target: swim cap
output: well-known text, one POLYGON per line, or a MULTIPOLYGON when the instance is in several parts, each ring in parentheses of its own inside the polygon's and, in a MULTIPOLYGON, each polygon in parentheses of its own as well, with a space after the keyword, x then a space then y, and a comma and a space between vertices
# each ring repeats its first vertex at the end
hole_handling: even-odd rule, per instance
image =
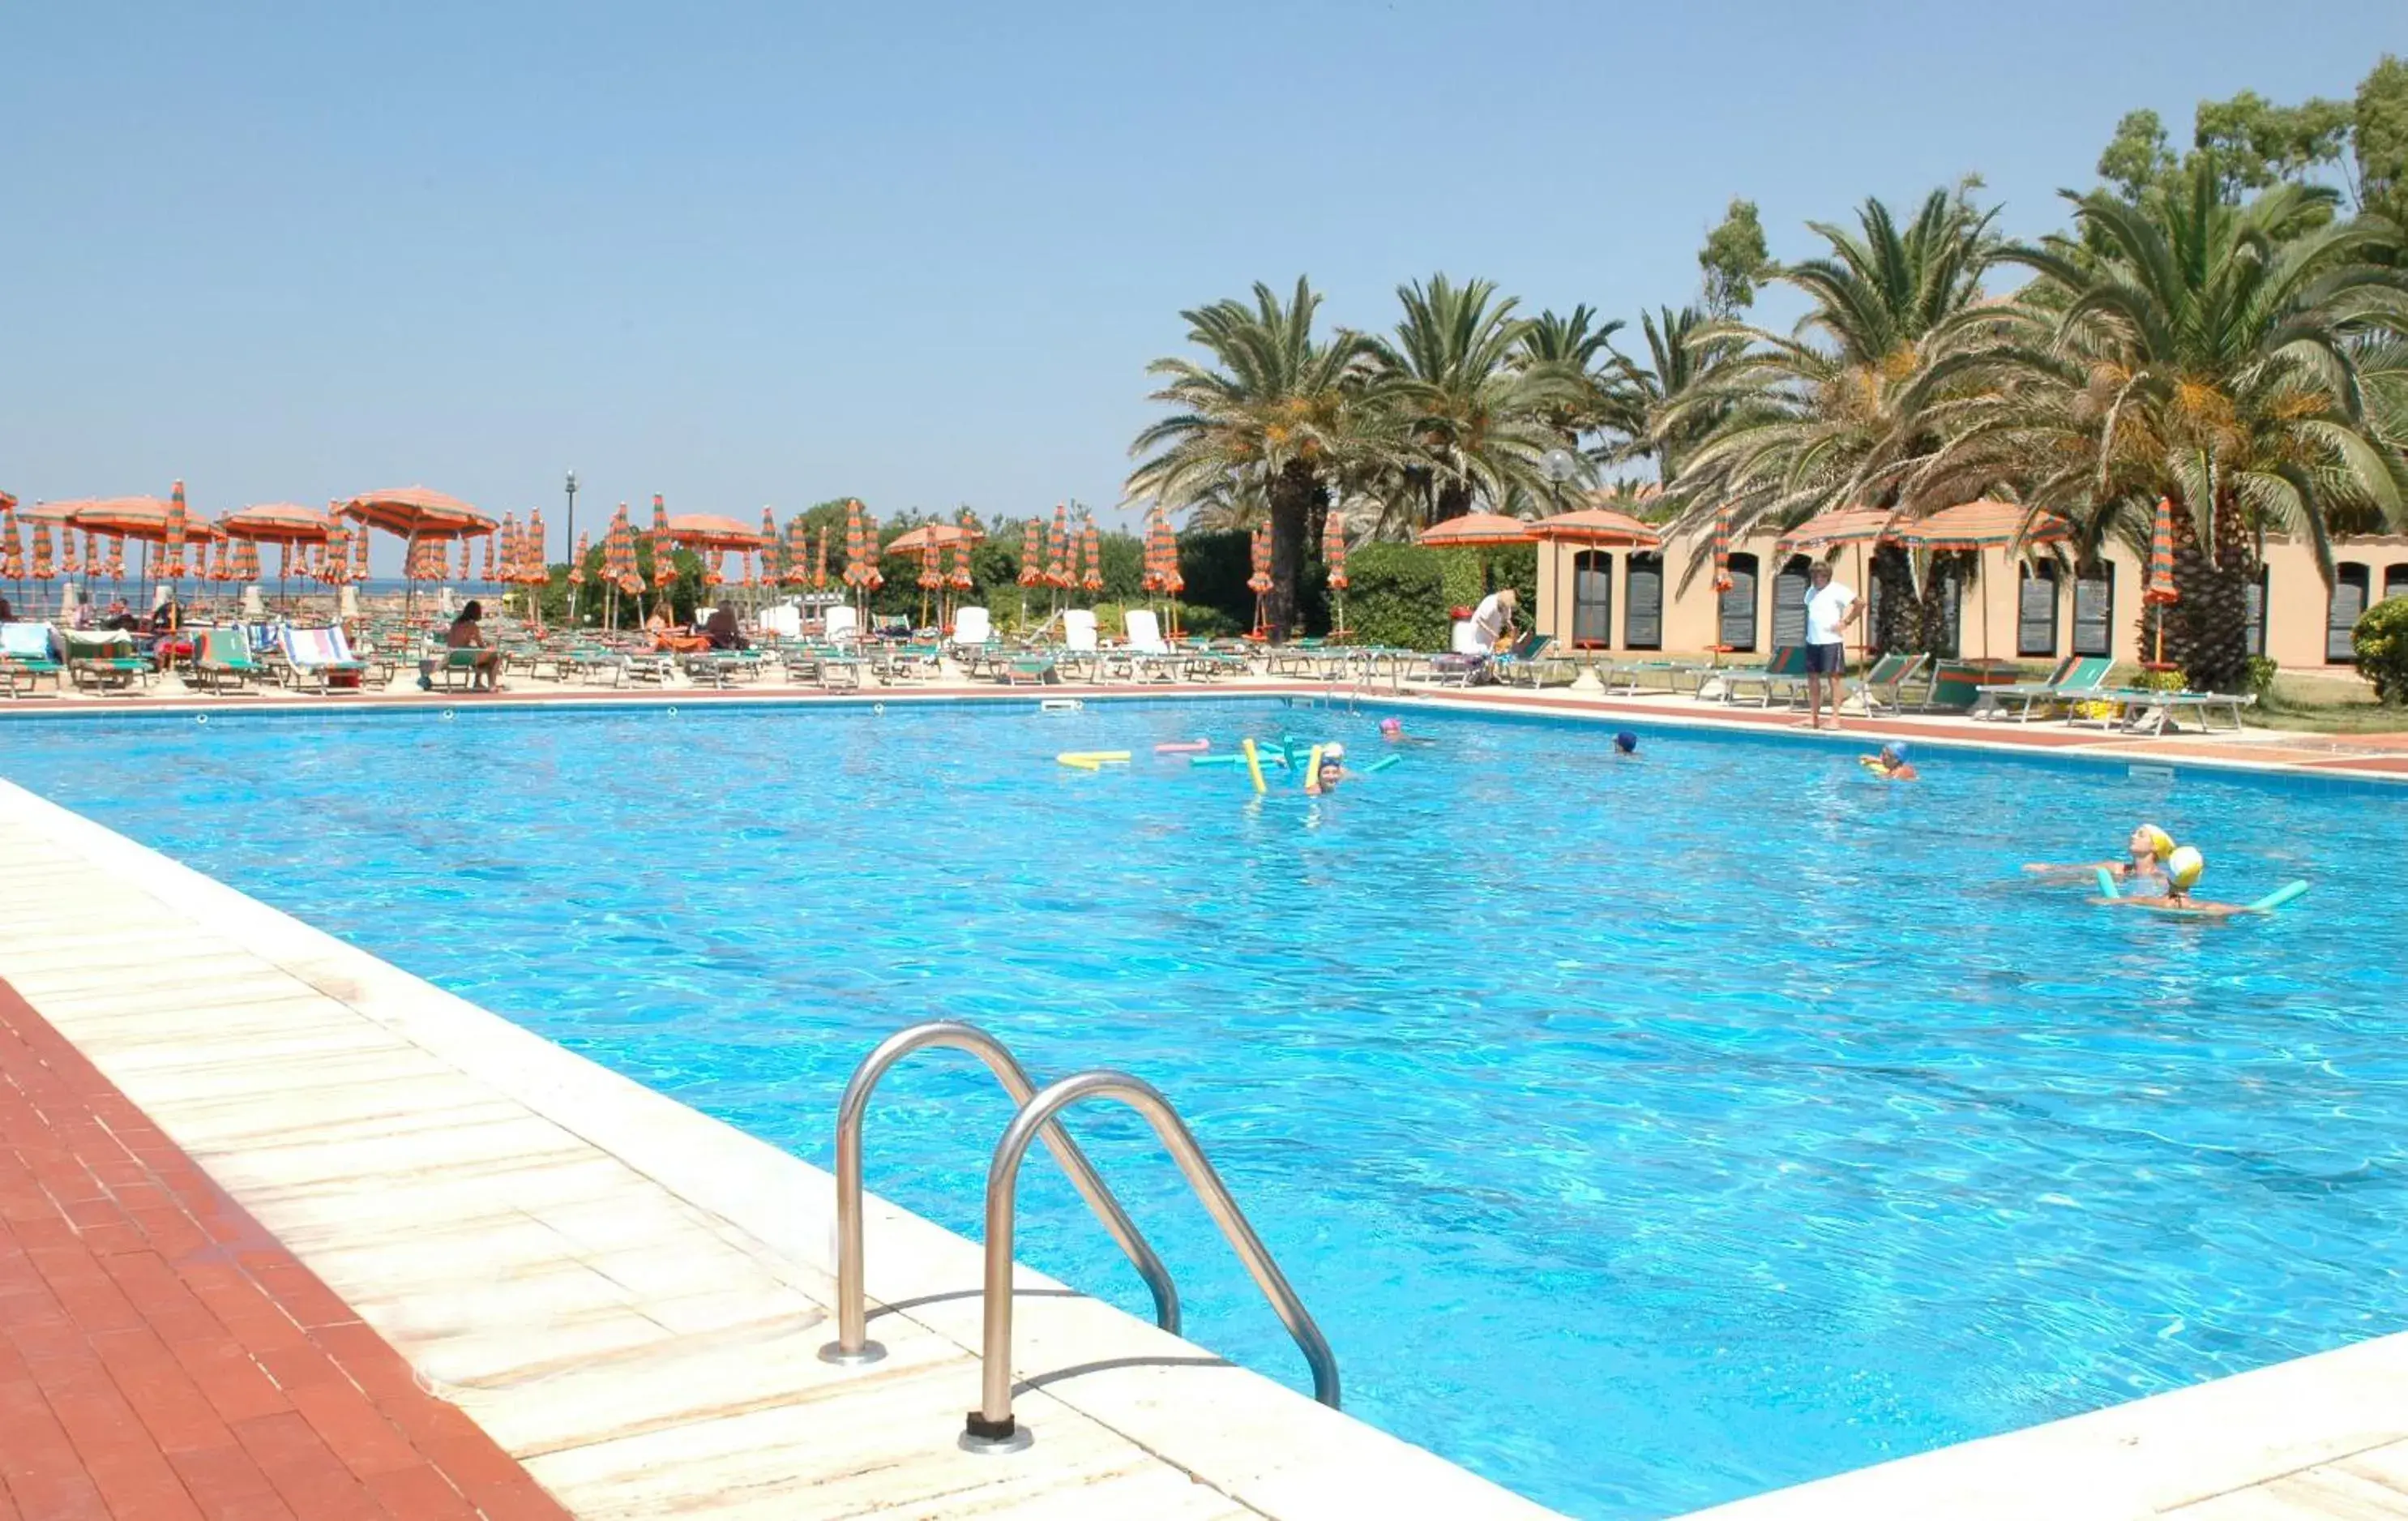
POLYGON ((1400 721, 1393 717, 1382 719, 1380 725, 1381 732, 1391 736, 1400 731, 1401 727, 1400 721))
POLYGON ((1345 753, 1342 743, 1332 742, 1325 746, 1323 752, 1324 761, 1335 761, 1342 758, 1345 753))
POLYGON ((1630 731, 1621 731, 1616 733, 1613 742, 1616 750, 1625 753, 1634 753, 1639 743, 1638 737, 1630 731))
POLYGON ((2186 890, 2195 885, 2203 874, 2205 864, 2202 853, 2197 847, 2182 846, 2173 851, 2168 860, 2168 870, 2171 879, 2177 887, 2186 890))
POLYGON ((2156 825, 2143 822, 2135 831, 2148 839, 2155 859, 2163 862, 2175 853, 2176 843, 2171 835, 2156 825))
POLYGON ((1908 753, 1908 744, 1901 740, 1893 740, 1884 746, 1885 752, 1896 758, 1902 758, 1908 753))

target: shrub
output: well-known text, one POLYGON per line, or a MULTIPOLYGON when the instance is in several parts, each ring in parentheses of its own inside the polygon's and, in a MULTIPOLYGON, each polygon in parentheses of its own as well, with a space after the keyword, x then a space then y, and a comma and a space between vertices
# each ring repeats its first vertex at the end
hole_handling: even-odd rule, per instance
POLYGON ((2249 656, 2246 670, 2246 682, 2249 693, 2257 696, 2261 704, 2272 701, 2275 681, 2280 667, 2276 662, 2265 656, 2249 656))
POLYGON ((2395 705, 2408 703, 2408 597, 2391 597, 2375 604, 2361 615, 2353 628, 2353 650, 2360 674, 2373 684, 2379 701, 2395 705))

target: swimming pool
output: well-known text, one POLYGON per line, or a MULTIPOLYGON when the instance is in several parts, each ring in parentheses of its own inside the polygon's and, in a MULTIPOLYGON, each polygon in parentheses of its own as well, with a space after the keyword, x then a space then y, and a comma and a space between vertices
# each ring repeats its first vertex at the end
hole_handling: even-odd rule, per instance
MULTIPOLYGON (((0 772, 635 1077, 824 1164, 837 1093, 858 1056, 898 1026, 944 1013, 996 1028, 1042 1078, 1112 1064, 1154 1080, 1179 1105, 1336 1346, 1353 1413, 1579 1516, 1654 1516, 2234 1371, 2401 1327, 2408 919, 2383 891, 2344 887, 2349 864, 2408 858, 2408 796, 2184 770, 2174 782, 2089 764, 1928 753, 1917 786, 1871 783, 1840 748, 1780 738, 1646 729, 1643 760, 1614 763, 1593 725, 1410 712, 1433 743, 1318 806, 1286 790, 1256 805, 1236 773, 1151 759, 1155 741, 1298 731, 1379 753, 1373 717, 1250 703, 838 709, 639 708, 596 712, 82 719, 0 727, 0 772), (2020 862, 2108 853, 2143 816, 2209 846, 2212 895, 2246 898, 2298 876, 2318 891, 2270 921, 2209 926, 2104 910, 2020 879, 2020 862), (1090 775, 1054 766, 1057 750, 1132 748, 1139 764, 1090 775)), ((1095 1109, 1071 1123, 1181 1279, 1193 1339, 1298 1387, 1302 1363, 1153 1140, 1133 1118, 1095 1109)), ((868 1126, 870 1186, 973 1235, 984 1155, 1009 1106, 966 1060, 929 1055, 891 1074, 868 1126)), ((1036 1265, 1145 1314, 1144 1291, 1047 1162, 1030 1168, 1020 1245, 1036 1265)))

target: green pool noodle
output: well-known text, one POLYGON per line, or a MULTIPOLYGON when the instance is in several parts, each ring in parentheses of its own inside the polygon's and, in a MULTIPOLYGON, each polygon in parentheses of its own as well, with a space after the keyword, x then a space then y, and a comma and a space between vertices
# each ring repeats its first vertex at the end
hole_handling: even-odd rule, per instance
POLYGON ((2107 898, 2113 900, 2118 898, 2120 895, 2113 876, 2108 868, 2102 867, 2096 869, 2097 881, 2101 894, 2107 898))
POLYGON ((2290 882, 2248 906, 2252 911, 2270 912, 2304 894, 2309 888, 2309 883, 2302 880, 2290 882))
POLYGON ((1365 774, 1374 774, 1399 763, 1403 756, 1391 754, 1375 761, 1365 768, 1365 774))
POLYGON ((1232 753, 1228 754, 1192 754, 1187 757, 1190 766, 1238 766, 1243 763, 1243 754, 1232 753))

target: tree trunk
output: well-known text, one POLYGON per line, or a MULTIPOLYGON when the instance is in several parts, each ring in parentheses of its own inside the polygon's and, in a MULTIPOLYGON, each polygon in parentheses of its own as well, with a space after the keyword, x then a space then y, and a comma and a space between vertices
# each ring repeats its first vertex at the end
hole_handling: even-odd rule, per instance
MULTIPOLYGON (((2258 571, 2255 548, 2236 504, 2227 502, 2216 514, 2215 554, 2213 563, 2200 544, 2186 505, 2176 501, 2174 581, 2181 600, 2164 610, 2164 659, 2181 668, 2186 685, 2195 690, 2238 693, 2248 691, 2248 592, 2258 571)), ((2156 645, 2155 609, 2144 614, 2143 647, 2154 654, 2156 645)))
POLYGON ((1315 470, 1301 461, 1291 460, 1270 480, 1268 495, 1271 549, 1271 589, 1265 598, 1265 614, 1271 642, 1284 642, 1295 624, 1297 582, 1304 562, 1308 520, 1318 510, 1326 510, 1329 494, 1315 470))
POLYGON ((1923 653, 1930 648, 1921 638, 1922 609, 1914 590, 1911 562, 1905 552, 1894 544, 1878 545, 1870 563, 1870 578, 1881 590, 1871 632, 1872 643, 1882 653, 1923 653))
POLYGON ((1469 484, 1457 480, 1448 480, 1439 486, 1433 501, 1432 524, 1441 523, 1467 515, 1472 504, 1472 490, 1469 484))

